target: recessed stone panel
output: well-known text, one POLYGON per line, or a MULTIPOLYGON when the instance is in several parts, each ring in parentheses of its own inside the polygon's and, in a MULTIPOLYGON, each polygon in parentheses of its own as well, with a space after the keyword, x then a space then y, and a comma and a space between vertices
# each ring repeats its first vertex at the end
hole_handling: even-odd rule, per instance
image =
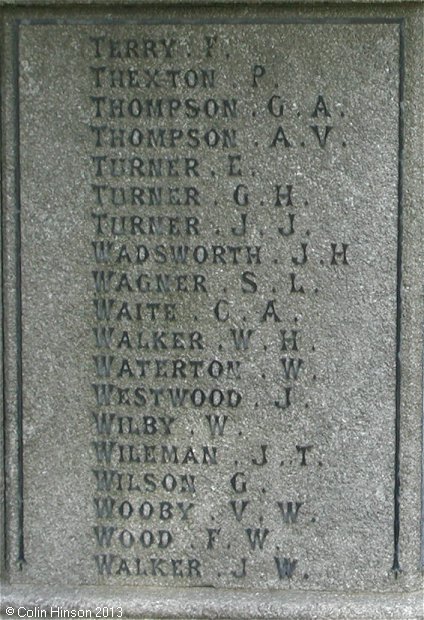
POLYGON ((10 445, 14 491, 7 565, 15 583, 182 588, 210 587, 243 591, 393 591, 401 562, 400 521, 402 262, 403 174, 402 170, 404 65, 402 24, 396 17, 341 19, 199 14, 169 17, 159 16, 34 18, 14 22, 10 42, 14 181, 4 222, 15 235, 8 251, 16 321, 9 337, 16 343, 16 396, 9 397, 16 421, 10 445))

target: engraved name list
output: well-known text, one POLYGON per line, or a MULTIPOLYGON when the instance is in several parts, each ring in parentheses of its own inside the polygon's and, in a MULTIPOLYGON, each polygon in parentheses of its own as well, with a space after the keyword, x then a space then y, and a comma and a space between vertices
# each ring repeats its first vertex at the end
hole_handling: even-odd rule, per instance
MULTIPOLYGON (((302 55, 302 39, 312 37, 308 25, 170 25, 91 28, 84 41, 89 94, 85 97, 87 158, 90 202, 85 206, 93 258, 86 272, 92 292, 90 404, 91 436, 86 438, 92 461, 92 558, 99 581, 149 585, 256 587, 315 587, 347 569, 336 566, 331 531, 346 531, 359 573, 368 571, 361 525, 368 520, 391 535, 393 512, 390 485, 378 495, 371 489, 377 482, 370 470, 370 498, 360 504, 353 465, 362 453, 360 433, 378 433, 374 418, 376 409, 389 428, 394 422, 394 356, 375 377, 381 349, 395 351, 397 172, 396 154, 389 152, 393 174, 372 184, 354 173, 362 152, 373 161, 381 125, 369 123, 375 106, 387 105, 397 86, 396 62, 391 63, 387 90, 372 102, 357 85, 361 69, 361 46, 348 51, 345 64, 338 67, 344 26, 322 24, 302 55), (371 327, 376 299, 384 299, 387 324, 371 327), (381 256, 372 249, 380 235, 387 237, 387 255, 381 256), (361 386, 375 380, 375 401, 362 397, 361 386), (354 92, 348 75, 357 72, 354 92)), ((385 456, 376 466, 384 468, 393 456, 393 445, 386 441, 385 456)))

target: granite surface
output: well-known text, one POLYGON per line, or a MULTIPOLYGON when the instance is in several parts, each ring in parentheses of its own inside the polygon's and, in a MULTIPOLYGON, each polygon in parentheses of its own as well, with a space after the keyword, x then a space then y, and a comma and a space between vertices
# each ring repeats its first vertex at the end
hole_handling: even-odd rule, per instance
POLYGON ((420 6, 317 9, 251 5, 243 7, 146 7, 141 11, 4 9, 3 117, 3 242, 5 451, 5 539, 3 607, 87 609, 107 606, 109 617, 248 618, 422 618, 421 532, 422 376, 422 74, 420 6))

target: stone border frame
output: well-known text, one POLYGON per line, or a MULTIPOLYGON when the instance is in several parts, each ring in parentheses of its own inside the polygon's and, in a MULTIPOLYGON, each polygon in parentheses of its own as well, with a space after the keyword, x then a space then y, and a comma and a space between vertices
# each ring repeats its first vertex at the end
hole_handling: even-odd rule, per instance
MULTIPOLYGON (((332 612, 333 618, 346 618, 345 613, 349 613, 349 618, 420 618, 421 600, 420 594, 400 595, 351 595, 314 593, 309 602, 305 600, 305 593, 284 593, 284 601, 275 592, 258 596, 249 593, 243 594, 244 601, 235 593, 228 593, 213 601, 209 593, 195 592, 184 611, 184 600, 181 593, 166 595, 160 590, 149 588, 141 600, 128 588, 122 588, 125 592, 125 614, 129 617, 191 617, 212 617, 208 614, 226 614, 232 618, 248 618, 261 617, 288 618, 295 614, 300 618, 321 617, 332 612), (345 605, 344 613, 340 605, 345 605)), ((378 23, 397 22, 400 29, 400 62, 398 184, 398 238, 396 344, 396 426, 394 466, 394 503, 395 507, 393 569, 396 573, 399 569, 400 506, 401 400, 401 321, 402 285, 401 278, 402 256, 402 217, 404 188, 403 177, 404 122, 403 117, 403 90, 405 70, 404 31, 404 18, 398 17, 325 18, 293 17, 278 20, 279 23, 378 23)), ((47 606, 47 602, 65 605, 69 608, 75 607, 76 600, 82 605, 93 608, 100 595, 103 601, 116 605, 119 595, 102 588, 38 588, 37 593, 31 588, 24 585, 6 589, 3 601, 24 601, 47 606)), ((18 559, 24 560, 23 525, 24 521, 23 490, 23 453, 22 434, 23 422, 22 399, 21 324, 21 301, 18 293, 15 300, 16 311, 16 327, 18 354, 16 358, 17 392, 18 466, 19 546, 18 559)), ((111 18, 106 21, 94 17, 85 19, 73 19, 68 17, 48 18, 14 18, 16 33, 16 55, 13 62, 16 72, 14 76, 15 93, 18 99, 19 85, 18 34, 19 24, 54 24, 59 22, 66 25, 82 23, 134 23, 134 19, 111 18)), ((16 283, 20 283, 19 180, 19 109, 15 106, 16 116, 14 125, 16 166, 15 174, 16 228, 15 250, 16 254, 16 283)), ((6 373, 3 366, 3 386, 4 412, 6 409, 6 373)), ((215 23, 249 23, 248 20, 228 20, 217 18, 215 23)), ((162 8, 167 4, 175 8, 180 2, 158 0, 157 4, 162 8)), ((277 1, 268 3, 283 8, 293 8, 293 2, 281 3, 277 1)), ((213 20, 188 20, 180 23, 213 23, 213 20)), ((24 6, 54 3, 28 0, 24 6)), ((174 21, 146 20, 142 23, 179 23, 174 21)), ((113 10, 108 1, 104 3, 93 0, 92 5, 108 4, 108 13, 113 10)), ((133 2, 124 6, 133 8, 139 4, 151 5, 147 2, 133 2)), ((1 310, 5 314, 10 309, 2 298, 1 310)), ((351 7, 359 11, 362 7, 359 0, 351 7)), ((0 0, 0 4, 19 4, 11 0, 0 0)), ((190 1, 185 4, 199 7, 200 2, 190 1)), ((336 0, 339 10, 346 3, 341 0, 336 0)), ((266 23, 266 20, 252 19, 250 23, 266 23)), ((259 3, 247 0, 246 4, 261 7, 259 3)), ((90 2, 84 2, 83 11, 90 8, 90 2)), ((424 540, 422 540, 422 561, 424 565, 424 540)), ((8 456, 4 449, 3 457, 4 465, 8 456)), ((6 526, 6 501, 3 516, 6 526)), ((205 8, 212 3, 207 0, 203 3, 205 8)), ((2 344, 5 343, 4 326, 2 344)), ((424 525, 424 506, 423 502, 423 529, 424 525)), ((397 10, 403 1, 399 0, 397 10)), ((3 433, 7 433, 5 423, 3 433)), ((2 274, 4 284, 6 277, 2 274)), ((320 5, 319 0, 314 5, 320 5)), ((218 0, 217 5, 223 4, 218 0)))

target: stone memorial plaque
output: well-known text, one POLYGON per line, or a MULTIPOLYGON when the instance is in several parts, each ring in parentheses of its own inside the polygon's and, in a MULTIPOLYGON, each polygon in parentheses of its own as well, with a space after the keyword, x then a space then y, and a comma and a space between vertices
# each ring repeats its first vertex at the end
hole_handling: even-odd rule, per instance
MULTIPOLYGON (((218 610, 220 594, 232 589, 235 602, 257 591, 264 601, 289 591, 311 601, 316 593, 386 592, 387 597, 419 590, 419 425, 421 333, 413 331, 410 290, 417 292, 420 252, 413 227, 423 225, 416 204, 404 204, 405 25, 400 15, 298 15, 256 10, 173 10, 5 13, 5 104, 4 229, 6 542, 5 569, 13 592, 46 587, 57 593, 62 585, 93 594, 87 609, 104 602, 108 592, 126 592, 126 598, 179 595, 189 601, 204 591, 210 607, 175 608, 178 617, 215 613, 227 618, 236 612, 218 610)), ((416 602, 403 608, 404 618, 418 617, 416 602)), ((114 608, 129 613, 121 596, 114 608)), ((171 604, 159 613, 171 616, 171 604)), ((154 617, 155 602, 145 612, 154 617)))

